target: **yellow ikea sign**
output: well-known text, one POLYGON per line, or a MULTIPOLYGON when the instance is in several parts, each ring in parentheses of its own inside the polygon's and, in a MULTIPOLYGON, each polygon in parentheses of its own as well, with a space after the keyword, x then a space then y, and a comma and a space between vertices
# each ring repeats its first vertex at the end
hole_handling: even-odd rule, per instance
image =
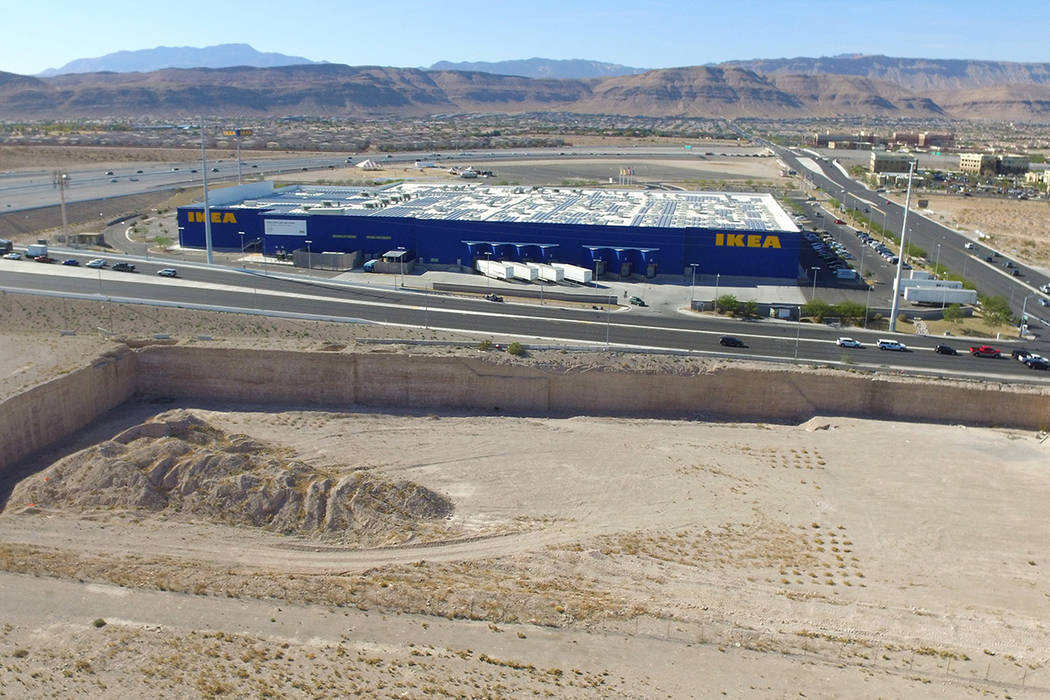
MULTIPOLYGON (((211 223, 232 223, 236 224, 237 220, 233 212, 216 212, 212 211, 210 214, 211 223)), ((188 214, 188 222, 192 223, 196 222, 202 224, 205 220, 204 211, 190 211, 188 214)))
POLYGON ((782 248, 781 243, 778 236, 774 235, 752 234, 729 234, 719 233, 715 235, 715 245, 725 247, 769 248, 774 248, 778 249, 782 248))

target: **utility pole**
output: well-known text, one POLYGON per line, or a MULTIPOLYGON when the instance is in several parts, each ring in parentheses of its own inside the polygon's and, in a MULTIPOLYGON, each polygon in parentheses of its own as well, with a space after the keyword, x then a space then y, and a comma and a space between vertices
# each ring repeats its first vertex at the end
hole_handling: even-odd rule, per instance
POLYGON ((209 265, 213 264, 213 257, 210 208, 208 201, 207 167, 205 145, 205 124, 203 115, 200 116, 200 122, 202 163, 201 172, 202 173, 205 240, 207 262, 209 265))
POLYGON ((52 178, 53 186, 59 190, 60 196, 60 202, 63 240, 68 245, 68 225, 66 209, 65 189, 68 185, 70 178, 68 174, 58 170, 52 171, 52 178))
POLYGON ((889 328, 890 332, 895 332, 899 305, 900 282, 901 280, 905 253, 907 224, 912 186, 912 180, 915 164, 914 160, 909 164, 908 179, 908 185, 902 222, 900 248, 894 284, 892 290, 892 301, 889 328))

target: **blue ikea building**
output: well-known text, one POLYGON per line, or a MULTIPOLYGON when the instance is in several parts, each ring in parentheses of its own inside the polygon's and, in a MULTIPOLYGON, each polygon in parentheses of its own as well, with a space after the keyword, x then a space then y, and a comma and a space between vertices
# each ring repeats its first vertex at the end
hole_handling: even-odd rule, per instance
MULTIPOLYGON (((302 186, 275 188, 270 181, 212 191, 209 198, 212 245, 217 250, 261 249, 267 256, 308 249, 312 253, 360 251, 367 260, 402 247, 422 265, 472 265, 476 259, 569 263, 592 269, 599 260, 607 271, 622 274, 683 274, 694 264, 701 273, 795 279, 799 277, 800 233, 790 217, 769 194, 516 187, 488 187, 481 185, 405 183, 373 188, 302 186)), ((202 203, 178 208, 179 245, 191 248, 205 248, 205 213, 202 203)))

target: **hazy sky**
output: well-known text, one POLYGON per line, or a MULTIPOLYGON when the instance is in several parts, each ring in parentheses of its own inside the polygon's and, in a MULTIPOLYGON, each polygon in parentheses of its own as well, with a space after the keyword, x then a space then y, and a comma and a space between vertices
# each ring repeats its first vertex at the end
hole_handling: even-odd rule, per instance
POLYGON ((527 0, 474 2, 469 0, 397 0, 393 2, 296 0, 280 2, 216 0, 61 2, 54 0, 3 0, 0 70, 31 75, 74 59, 159 46, 206 46, 224 43, 247 43, 258 49, 353 65, 426 66, 438 61, 493 61, 535 57, 592 59, 648 68, 694 65, 725 60, 864 53, 896 56, 1050 62, 1050 3, 1021 0, 1009 3, 968 0, 811 0, 718 0, 527 0))

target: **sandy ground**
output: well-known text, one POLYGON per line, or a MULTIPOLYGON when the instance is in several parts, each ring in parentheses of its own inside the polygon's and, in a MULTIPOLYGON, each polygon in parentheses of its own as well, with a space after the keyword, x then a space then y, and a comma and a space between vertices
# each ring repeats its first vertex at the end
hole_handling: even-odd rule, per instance
POLYGON ((973 198, 921 195, 930 202, 924 215, 961 231, 978 241, 978 231, 991 237, 984 239, 986 244, 1032 265, 1050 269, 1050 203, 1043 201, 1032 201, 1009 199, 973 198))

